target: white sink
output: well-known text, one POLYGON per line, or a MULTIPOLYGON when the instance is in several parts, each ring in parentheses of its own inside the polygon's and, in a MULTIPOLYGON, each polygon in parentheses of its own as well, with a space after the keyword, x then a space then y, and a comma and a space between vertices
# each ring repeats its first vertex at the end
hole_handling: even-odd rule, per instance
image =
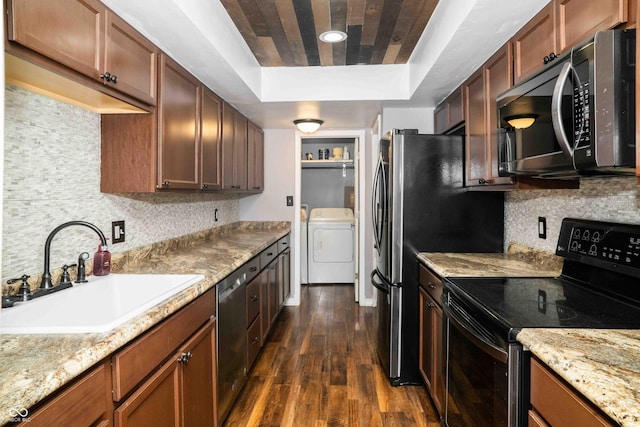
POLYGON ((88 277, 89 283, 76 284, 71 288, 40 297, 25 303, 16 303, 14 307, 0 310, 0 334, 45 334, 68 333, 99 333, 109 331, 205 278, 201 274, 111 274, 103 277, 92 276, 88 277))

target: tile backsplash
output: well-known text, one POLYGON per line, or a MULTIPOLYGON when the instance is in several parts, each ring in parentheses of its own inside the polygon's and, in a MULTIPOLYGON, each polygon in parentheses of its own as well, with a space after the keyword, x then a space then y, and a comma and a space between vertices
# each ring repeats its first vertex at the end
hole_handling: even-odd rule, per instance
MULTIPOLYGON (((4 197, 3 226, 2 281, 25 274, 42 273, 44 244, 48 234, 58 225, 71 220, 85 220, 98 226, 107 237, 111 237, 111 221, 126 220, 126 241, 109 247, 113 253, 123 252, 133 248, 234 222, 239 219, 239 202, 228 195, 171 193, 111 195, 100 193, 100 115, 92 112, 51 99, 11 85, 5 85, 4 197), (219 222, 214 221, 214 209, 218 209, 219 222)), ((97 236, 87 227, 71 227, 61 231, 52 242, 51 270, 76 262, 78 255, 85 250, 93 256, 99 242, 97 236)))
POLYGON ((626 223, 640 224, 639 192, 640 188, 635 177, 582 178, 579 190, 529 190, 508 192, 505 196, 505 249, 511 242, 554 253, 562 219, 568 217, 626 223), (538 217, 546 217, 547 229, 547 239, 538 238, 538 217))

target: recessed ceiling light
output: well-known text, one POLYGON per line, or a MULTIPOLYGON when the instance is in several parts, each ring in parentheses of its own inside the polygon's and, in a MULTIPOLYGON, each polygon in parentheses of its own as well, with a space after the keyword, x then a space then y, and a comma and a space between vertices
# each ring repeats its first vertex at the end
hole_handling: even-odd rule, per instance
POLYGON ((327 31, 320 34, 319 39, 324 42, 329 43, 336 43, 341 42, 347 39, 347 34, 341 31, 333 30, 329 31, 327 31))

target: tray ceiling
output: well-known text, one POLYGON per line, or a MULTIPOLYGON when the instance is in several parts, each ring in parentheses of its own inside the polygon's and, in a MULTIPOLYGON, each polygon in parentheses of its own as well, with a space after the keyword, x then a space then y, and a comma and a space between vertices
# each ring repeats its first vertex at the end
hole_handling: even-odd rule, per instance
POLYGON ((220 0, 261 66, 270 67, 322 66, 368 64, 406 64, 439 0, 220 0), (348 33, 347 41, 333 44, 324 43, 318 39, 319 34, 329 30, 338 30, 348 33))

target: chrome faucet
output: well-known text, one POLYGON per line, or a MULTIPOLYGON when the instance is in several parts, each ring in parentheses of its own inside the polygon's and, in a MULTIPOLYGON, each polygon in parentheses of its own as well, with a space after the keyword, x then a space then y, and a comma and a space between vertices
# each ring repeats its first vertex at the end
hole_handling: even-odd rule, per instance
POLYGON ((107 246, 107 241, 103 232, 96 226, 88 222, 82 221, 70 221, 60 225, 53 230, 51 232, 47 238, 44 250, 44 271, 40 287, 40 289, 48 290, 54 287, 51 279, 50 266, 50 249, 52 240, 59 231, 70 226, 78 225, 88 227, 97 233, 103 246, 107 246))

